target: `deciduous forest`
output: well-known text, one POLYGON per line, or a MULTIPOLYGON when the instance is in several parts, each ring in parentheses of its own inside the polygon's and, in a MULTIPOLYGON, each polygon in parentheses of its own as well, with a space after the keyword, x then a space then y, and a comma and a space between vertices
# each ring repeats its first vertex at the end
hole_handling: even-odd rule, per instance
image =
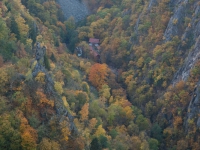
POLYGON ((58 0, 0 0, 0 150, 199 150, 200 144, 200 35, 200 2, 196 0, 73 0, 86 6, 89 13, 84 19, 78 20, 73 16, 66 18, 63 8, 58 0))

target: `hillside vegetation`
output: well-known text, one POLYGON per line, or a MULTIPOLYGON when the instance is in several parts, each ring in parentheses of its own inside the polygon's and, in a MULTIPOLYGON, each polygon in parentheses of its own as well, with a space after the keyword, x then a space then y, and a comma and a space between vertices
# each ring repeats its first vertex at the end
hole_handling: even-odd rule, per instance
POLYGON ((192 150, 198 150, 200 143, 199 90, 200 64, 199 60, 200 28, 200 3, 196 0, 82 0, 87 4, 91 14, 83 20, 75 23, 75 19, 71 17, 66 21, 62 11, 56 0, 0 0, 0 150, 63 150, 67 149, 76 150, 192 150), (95 59, 88 44, 89 38, 96 38, 100 40, 99 60, 95 59), (77 46, 82 49, 82 57, 77 57, 77 46))

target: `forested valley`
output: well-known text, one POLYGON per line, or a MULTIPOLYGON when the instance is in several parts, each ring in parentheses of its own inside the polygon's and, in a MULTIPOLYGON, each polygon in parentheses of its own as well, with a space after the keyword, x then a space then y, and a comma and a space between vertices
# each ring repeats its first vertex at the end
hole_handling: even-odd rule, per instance
POLYGON ((0 0, 0 150, 199 150, 200 144, 200 35, 200 2, 196 0, 74 0, 75 5, 79 5, 75 14, 70 17, 64 6, 70 4, 67 9, 71 8, 72 0, 65 0, 69 2, 62 5, 63 0, 0 0), (84 12, 78 9, 84 8, 84 12))

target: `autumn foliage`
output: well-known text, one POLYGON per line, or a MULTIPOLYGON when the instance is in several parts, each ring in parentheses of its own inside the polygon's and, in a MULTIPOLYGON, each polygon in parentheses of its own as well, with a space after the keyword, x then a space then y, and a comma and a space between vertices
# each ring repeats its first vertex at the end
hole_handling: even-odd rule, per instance
POLYGON ((37 140, 38 134, 37 136, 37 131, 29 125, 27 119, 22 116, 21 115, 21 120, 20 129, 22 142, 21 144, 23 148, 28 150, 35 149, 37 145, 36 142, 37 144, 37 140))
POLYGON ((170 0, 160 0, 156 2, 152 0, 78 0, 82 3, 86 2, 91 12, 83 22, 74 22, 73 18, 65 20, 60 6, 56 0, 0 0, 0 133, 0 150, 66 150, 142 150, 199 150, 200 137, 199 128, 200 116, 198 112, 200 104, 199 95, 200 61, 195 62, 187 81, 180 81, 175 84, 171 85, 175 74, 180 68, 188 54, 194 50, 198 38, 199 13, 198 0, 190 0, 183 3, 170 2, 170 0), (46 47, 46 54, 44 58, 44 64, 37 65, 38 61, 34 57, 36 42, 46 47), (164 35, 169 34, 171 16, 173 33, 168 41, 164 35), (87 43, 90 38, 98 38, 101 43, 95 44, 87 43), (91 50, 96 52, 99 64, 92 59, 91 50), (76 47, 82 48, 82 56, 77 56, 76 47), (184 11, 184 15, 176 15, 175 20, 173 15, 180 11, 184 11), (191 105, 195 109, 189 109, 191 105))
POLYGON ((106 84, 106 82, 107 78, 106 78, 108 74, 108 72, 107 74, 108 68, 106 64, 101 64, 97 63, 93 65, 90 69, 89 76, 89 80, 92 84, 93 85, 98 89, 101 89, 102 85, 106 84))

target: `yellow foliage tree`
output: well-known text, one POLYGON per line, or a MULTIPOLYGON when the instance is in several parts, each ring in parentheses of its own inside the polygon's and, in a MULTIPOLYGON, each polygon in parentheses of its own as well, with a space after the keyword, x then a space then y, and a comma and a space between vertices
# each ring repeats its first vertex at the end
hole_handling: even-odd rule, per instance
POLYGON ((124 109, 124 110, 126 114, 126 118, 130 120, 133 120, 135 116, 134 116, 132 108, 130 106, 126 106, 124 109))
POLYGON ((0 92, 5 92, 6 90, 5 86, 8 82, 9 79, 8 76, 6 69, 7 68, 0 68, 0 92))
POLYGON ((45 73, 41 72, 39 72, 35 78, 35 80, 43 84, 45 83, 45 73))
POLYGON ((110 93, 110 89, 108 85, 103 85, 101 90, 99 92, 101 96, 107 98, 105 99, 109 99, 111 95, 110 93))
POLYGON ((89 107, 89 103, 85 103, 82 108, 80 112, 81 118, 80 119, 81 121, 85 121, 89 119, 88 118, 89 110, 88 111, 89 107))
POLYGON ((62 83, 58 82, 55 82, 54 87, 56 91, 60 94, 64 93, 63 92, 62 83))
POLYGON ((101 135, 105 135, 106 133, 105 129, 101 126, 103 125, 99 125, 95 133, 95 137, 96 135, 97 137, 101 135))
POLYGON ((27 25, 25 20, 23 20, 25 19, 20 16, 18 16, 15 20, 18 26, 20 35, 20 40, 24 41, 24 43, 28 35, 29 29, 28 25, 27 25))
POLYGON ((136 62, 137 67, 141 68, 143 66, 144 62, 144 58, 142 57, 140 57, 137 62, 137 64, 136 62))
POLYGON ((32 150, 36 148, 37 144, 37 134, 36 130, 29 125, 27 119, 22 116, 21 121, 20 129, 22 141, 21 144, 24 150, 32 150))
POLYGON ((58 142, 51 140, 47 138, 43 138, 38 147, 39 149, 40 150, 60 150, 60 146, 58 142))
POLYGON ((67 108, 69 108, 69 105, 65 96, 62 97, 62 98, 64 106, 67 108))
POLYGON ((62 136, 63 137, 62 140, 67 141, 69 140, 69 136, 71 133, 71 132, 68 126, 67 127, 67 122, 65 120, 60 123, 60 124, 62 136))

